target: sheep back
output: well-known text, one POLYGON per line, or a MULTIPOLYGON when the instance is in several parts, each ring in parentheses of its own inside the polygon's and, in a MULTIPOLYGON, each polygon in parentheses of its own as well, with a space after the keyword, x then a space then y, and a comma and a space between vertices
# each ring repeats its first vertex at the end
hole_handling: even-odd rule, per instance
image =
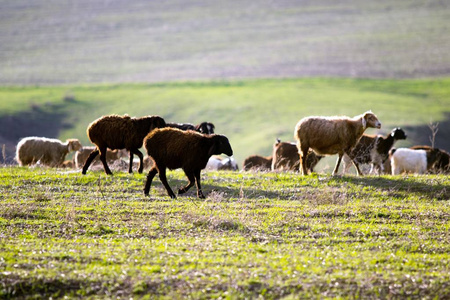
POLYGON ((352 149, 357 143, 367 127, 381 128, 381 124, 375 115, 371 112, 367 112, 363 114, 352 118, 346 117, 307 117, 300 120, 295 127, 294 137, 298 142, 299 149, 304 149, 311 148, 318 154, 325 155, 342 154, 352 149))
POLYGON ((271 169, 272 161, 272 156, 268 156, 266 157, 258 155, 253 155, 246 158, 243 163, 243 170, 248 171, 246 170, 254 169, 265 170, 269 170, 271 169))
POLYGON ((125 116, 113 115, 106 115, 92 122, 88 127, 87 134, 91 142, 100 147, 107 147, 113 150, 116 149, 137 149, 142 147, 143 140, 150 131, 156 128, 166 127, 164 119, 158 116, 148 116, 140 118, 132 118, 126 115, 125 116))
POLYGON ((358 127, 358 125, 346 119, 336 119, 308 117, 300 120, 296 127, 296 138, 300 143, 300 145, 306 143, 305 147, 307 146, 312 149, 317 153, 323 155, 330 155, 340 153, 342 153, 344 149, 350 149, 356 144, 362 134, 358 127))

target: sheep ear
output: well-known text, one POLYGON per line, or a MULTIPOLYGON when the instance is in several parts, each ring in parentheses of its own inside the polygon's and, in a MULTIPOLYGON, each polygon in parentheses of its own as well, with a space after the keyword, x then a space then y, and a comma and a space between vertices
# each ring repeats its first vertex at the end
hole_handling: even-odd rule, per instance
POLYGON ((362 119, 362 125, 365 130, 367 123, 366 116, 368 115, 364 115, 364 117, 362 119))

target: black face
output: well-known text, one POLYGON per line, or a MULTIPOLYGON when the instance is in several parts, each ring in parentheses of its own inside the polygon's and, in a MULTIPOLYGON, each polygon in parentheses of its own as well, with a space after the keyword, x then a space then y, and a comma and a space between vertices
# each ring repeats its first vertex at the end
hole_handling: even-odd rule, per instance
POLYGON ((392 135, 395 139, 399 140, 408 138, 407 137, 407 136, 404 131, 400 128, 395 128, 392 133, 392 135))
POLYGON ((224 136, 220 135, 221 136, 217 136, 217 149, 219 153, 215 153, 218 154, 226 154, 227 156, 231 156, 233 155, 233 151, 230 144, 228 140, 229 139, 224 136))
POLYGON ((214 130, 215 126, 211 123, 205 122, 200 123, 202 124, 197 125, 197 131, 198 131, 203 134, 214 134, 214 130))
POLYGON ((150 129, 158 128, 162 128, 166 127, 166 123, 164 119, 158 116, 153 116, 152 119, 151 124, 152 128, 150 129))

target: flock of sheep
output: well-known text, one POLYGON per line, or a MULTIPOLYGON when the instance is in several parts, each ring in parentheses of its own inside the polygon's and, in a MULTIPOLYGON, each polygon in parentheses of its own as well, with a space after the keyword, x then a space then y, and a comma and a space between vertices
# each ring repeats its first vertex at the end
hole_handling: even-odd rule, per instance
POLYGON ((294 136, 296 143, 276 141, 271 156, 252 155, 244 159, 243 170, 249 170, 253 169, 279 171, 288 170, 301 170, 303 175, 312 172, 317 163, 326 155, 339 155, 332 175, 337 173, 342 160, 344 175, 353 164, 358 175, 362 175, 360 164, 371 164, 370 173, 398 175, 404 173, 424 174, 428 172, 439 173, 450 173, 450 154, 444 150, 421 145, 408 148, 393 149, 394 143, 398 140, 403 140, 407 138, 406 133, 400 128, 394 128, 387 136, 377 135, 368 135, 363 132, 368 128, 381 128, 381 123, 373 112, 367 112, 354 118, 344 117, 307 117, 300 120, 295 127, 294 136))
MULTIPOLYGON (((178 190, 178 194, 183 194, 196 184, 198 198, 204 198, 200 181, 201 169, 228 169, 237 170, 237 165, 232 158, 233 152, 228 139, 223 135, 214 134, 214 124, 205 122, 195 126, 191 124, 167 123, 160 116, 149 116, 138 118, 132 118, 128 116, 106 115, 92 122, 87 129, 87 135, 95 147, 83 147, 78 139, 69 139, 64 143, 58 140, 40 137, 27 137, 18 142, 16 152, 16 160, 21 166, 39 163, 51 167, 74 166, 85 174, 92 163, 101 162, 106 174, 112 174, 108 164, 125 156, 125 149, 129 154, 128 172, 132 173, 134 155, 138 155, 139 161, 138 173, 142 173, 145 166, 150 167, 144 187, 144 194, 148 196, 153 178, 157 173, 169 196, 177 198, 167 182, 166 169, 183 169, 189 181, 187 185, 178 190), (65 161, 66 154, 75 150, 74 161, 65 161), (147 151, 146 157, 138 150, 143 146, 147 151), (221 159, 219 154, 225 154, 231 158, 221 159)), ((374 135, 364 135, 366 128, 380 128, 381 124, 376 115, 370 111, 355 117, 307 117, 300 120, 295 127, 294 136, 296 144, 277 140, 273 147, 273 155, 268 157, 253 155, 245 159, 242 170, 300 170, 304 176, 313 171, 315 166, 324 155, 339 155, 332 175, 336 175, 342 161, 344 166, 344 174, 349 168, 353 164, 358 175, 362 175, 359 164, 371 164, 372 168, 370 172, 400 174, 404 172, 423 174, 427 172, 450 172, 449 154, 444 150, 423 146, 396 149, 392 148, 396 140, 406 139, 406 133, 400 128, 394 128, 388 136, 374 135)))

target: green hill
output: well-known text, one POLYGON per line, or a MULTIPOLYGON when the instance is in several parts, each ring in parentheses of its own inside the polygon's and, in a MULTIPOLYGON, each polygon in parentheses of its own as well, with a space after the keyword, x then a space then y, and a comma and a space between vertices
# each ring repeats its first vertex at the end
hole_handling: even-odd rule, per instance
MULTIPOLYGON (((343 115, 354 116, 371 109, 383 123, 380 133, 386 133, 398 126, 406 129, 409 139, 397 145, 407 145, 423 143, 429 144, 429 130, 421 130, 431 121, 440 123, 436 146, 449 149, 450 80, 446 79, 424 80, 361 80, 339 79, 275 79, 267 80, 188 82, 157 84, 92 85, 45 87, 18 87, 0 88, 0 131, 1 143, 8 145, 7 158, 12 159, 15 145, 19 138, 32 135, 64 138, 79 138, 85 146, 89 144, 85 131, 89 123, 100 116, 108 114, 128 114, 132 116, 159 115, 171 122, 188 122, 196 124, 206 120, 216 124, 216 131, 229 137, 239 164, 248 155, 257 154, 270 155, 274 139, 279 138, 285 141, 292 141, 294 126, 300 118, 311 115, 343 115)), ((371 128, 368 133, 377 132, 371 128)))

